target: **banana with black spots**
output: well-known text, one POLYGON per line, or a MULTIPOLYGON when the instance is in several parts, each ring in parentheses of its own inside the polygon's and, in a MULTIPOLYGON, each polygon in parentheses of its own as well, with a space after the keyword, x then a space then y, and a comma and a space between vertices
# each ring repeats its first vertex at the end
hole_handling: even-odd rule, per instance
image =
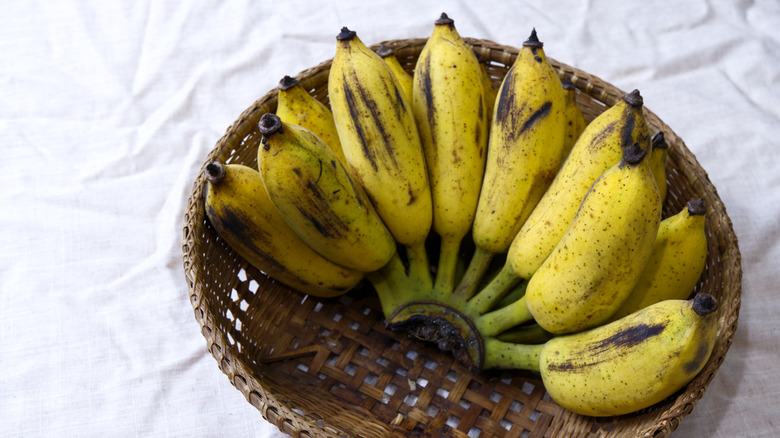
POLYGON ((342 295, 358 284, 365 275, 361 272, 340 266, 323 257, 308 246, 289 226, 273 205, 264 188, 260 174, 256 169, 238 164, 224 164, 218 161, 211 161, 204 169, 208 186, 205 197, 205 210, 207 218, 222 239, 251 265, 283 284, 307 294, 319 297, 332 297, 342 295))
POLYGON ((576 334, 560 336, 539 345, 516 344, 490 339, 485 344, 485 368, 527 369, 540 372, 545 389, 557 404, 575 413, 592 416, 614 416, 627 414, 653 405, 674 394, 696 377, 706 364, 713 350, 717 334, 717 301, 712 295, 701 293, 689 300, 664 300, 611 323, 576 334))
POLYGON ((491 123, 485 172, 472 231, 476 251, 464 276, 455 292, 458 300, 466 300, 472 295, 494 256, 507 251, 514 237, 542 196, 559 169, 564 145, 564 95, 560 79, 550 63, 534 29, 523 45, 500 87, 491 123))
POLYGON ((420 54, 414 71, 413 96, 413 111, 425 155, 433 202, 433 229, 441 238, 435 291, 442 300, 451 293, 456 281, 456 268, 462 240, 471 229, 479 196, 486 158, 488 134, 487 95, 483 81, 483 69, 470 46, 460 37, 451 18, 442 13, 420 54))

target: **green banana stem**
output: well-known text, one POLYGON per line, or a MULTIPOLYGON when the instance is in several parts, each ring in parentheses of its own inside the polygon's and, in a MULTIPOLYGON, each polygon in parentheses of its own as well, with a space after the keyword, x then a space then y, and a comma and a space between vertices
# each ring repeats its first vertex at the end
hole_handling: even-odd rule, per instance
POLYGON ((435 298, 442 302, 448 302, 455 286, 456 274, 460 247, 462 239, 449 236, 443 236, 441 242, 439 259, 433 293, 435 298))
POLYGON ((379 297, 381 306, 386 318, 387 318, 400 307, 416 299, 419 299, 418 292, 407 276, 406 272, 406 268, 397 251, 387 264, 380 269, 366 274, 366 278, 374 287, 379 297))
POLYGON ((458 286, 453 293, 453 302, 464 302, 471 298, 485 274, 495 254, 483 248, 477 247, 469 265, 465 273, 458 286))
POLYGON ((429 262, 425 244, 425 240, 410 246, 406 246, 406 250, 409 264, 408 276, 413 286, 420 294, 414 298, 423 299, 428 296, 433 288, 433 279, 431 274, 429 262))
POLYGON ((477 318, 474 322, 478 330, 483 336, 488 337, 495 336, 513 327, 533 319, 533 315, 530 312, 526 304, 526 297, 524 296, 511 304, 502 308, 485 314, 477 318))
POLYGON ((516 344, 502 341, 495 338, 488 338, 484 340, 485 344, 485 356, 483 364, 483 369, 521 369, 533 371, 540 371, 540 355, 545 344, 532 345, 524 344, 516 344))
POLYGON ((511 268, 511 266, 508 262, 491 281, 480 291, 472 298, 468 302, 466 308, 466 313, 472 315, 481 315, 490 309, 513 289, 522 279, 516 276, 511 268))
POLYGON ((508 330, 498 335, 497 338, 502 341, 520 344, 542 344, 556 336, 540 327, 537 323, 532 324, 519 326, 508 330))
POLYGON ((528 285, 528 281, 523 281, 513 289, 492 307, 491 310, 496 310, 507 306, 513 303, 525 295, 526 289, 528 285))

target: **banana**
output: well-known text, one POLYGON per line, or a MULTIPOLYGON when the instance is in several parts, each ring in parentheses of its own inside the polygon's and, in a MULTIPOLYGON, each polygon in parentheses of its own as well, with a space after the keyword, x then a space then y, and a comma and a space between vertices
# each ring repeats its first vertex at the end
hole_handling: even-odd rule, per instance
POLYGON ((409 102, 412 102, 413 98, 413 76, 405 70, 397 58, 393 49, 383 44, 377 49, 376 53, 385 60, 404 92, 409 102))
POLYGON ((666 167, 666 161, 668 153, 668 144, 665 140, 663 132, 659 131, 652 136, 652 152, 650 165, 656 180, 662 202, 665 201, 667 192, 666 167))
POLYGON ((514 344, 491 339, 486 342, 484 368, 521 368, 540 372, 545 389, 557 404, 575 413, 592 416, 612 416, 628 414, 658 403, 681 389, 703 369, 713 350, 717 333, 717 300, 709 294, 701 293, 689 300, 665 300, 613 322, 581 333, 556 337, 541 345, 514 344))
POLYGON ((485 336, 496 335, 509 328, 532 319, 544 329, 554 334, 572 333, 596 326, 606 321, 626 299, 636 284, 651 254, 658 230, 661 214, 661 203, 657 187, 646 157, 650 145, 644 148, 637 144, 624 150, 620 162, 604 172, 588 191, 569 227, 552 253, 530 279, 524 296, 509 306, 483 315, 475 321, 478 329, 485 336))
POLYGON ((411 276, 419 283, 433 285, 424 243, 432 226, 432 200, 423 151, 410 103, 387 63, 378 55, 363 44, 354 32, 345 27, 337 37, 337 47, 329 73, 328 88, 331 107, 347 162, 358 184, 364 188, 374 207, 397 242, 405 247, 411 276))
POLYGON ((562 79, 562 85, 564 90, 565 102, 565 114, 566 118, 565 133, 565 143, 562 156, 564 161, 579 137, 587 125, 587 122, 577 101, 577 90, 569 77, 562 79))
POLYGON ((637 89, 628 94, 589 123, 581 135, 547 191, 514 239, 510 247, 507 259, 515 276, 525 279, 530 279, 556 246, 566 230, 590 187, 597 178, 621 159, 623 149, 636 143, 649 145, 649 135, 648 126, 642 110, 644 100, 637 89))
POLYGON ((669 299, 687 299, 692 293, 705 267, 707 255, 707 240, 705 229, 706 202, 702 198, 690 202, 677 214, 665 219, 660 223, 651 258, 645 267, 634 289, 618 311, 612 317, 613 321, 657 302, 669 299))
POLYGON ((288 225, 271 202, 265 190, 259 172, 253 168, 237 164, 224 164, 214 160, 206 165, 205 170, 208 186, 205 197, 205 211, 208 219, 222 239, 251 265, 283 284, 307 294, 319 297, 333 297, 346 293, 361 281, 363 273, 340 266, 322 257, 302 241, 288 225))
POLYGON ((258 150, 258 166, 263 184, 271 200, 287 223, 312 249, 333 262, 351 269, 366 272, 378 270, 390 261, 396 250, 395 243, 365 194, 352 179, 346 169, 329 147, 318 137, 310 131, 297 125, 282 122, 274 113, 266 113, 260 119, 259 128, 262 135, 261 146, 258 150))
POLYGON ((431 189, 433 205, 433 229, 442 238, 435 286, 435 290, 443 294, 451 294, 455 281, 456 269, 461 242, 471 229, 479 195, 485 162, 488 133, 486 98, 482 75, 483 69, 470 46, 460 37, 451 18, 442 13, 420 54, 415 69, 413 87, 413 111, 425 155, 431 189))
POLYGON ((277 97, 277 108, 275 112, 283 122, 295 124, 308 129, 321 138, 333 151, 342 163, 346 163, 331 110, 325 105, 310 94, 301 86, 298 80, 286 75, 279 83, 277 97))
POLYGON ((472 231, 473 240, 477 248, 469 266, 455 293, 459 299, 469 298, 473 293, 480 278, 495 254, 506 252, 515 235, 538 202, 559 169, 564 143, 564 96, 559 77, 550 64, 534 29, 528 40, 524 42, 514 63, 503 80, 499 90, 490 129, 486 167, 472 231))

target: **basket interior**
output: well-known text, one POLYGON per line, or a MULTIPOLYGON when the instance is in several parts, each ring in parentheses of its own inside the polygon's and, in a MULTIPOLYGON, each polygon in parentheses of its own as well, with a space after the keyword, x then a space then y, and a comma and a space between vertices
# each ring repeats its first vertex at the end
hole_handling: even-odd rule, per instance
MULTIPOLYGON (((550 400, 537 373, 518 371, 473 373, 434 345, 385 330, 378 300, 369 285, 363 284, 344 296, 330 300, 308 297, 269 278, 236 255, 210 226, 203 210, 204 172, 198 174, 184 219, 184 266, 192 305, 210 351, 227 377, 268 420, 292 436, 397 436, 416 435, 464 437, 667 436, 693 408, 720 365, 733 338, 740 302, 741 265, 736 238, 724 207, 707 176, 680 138, 651 112, 645 109, 652 133, 661 130, 670 146, 667 163, 668 195, 663 210, 665 217, 677 213, 690 199, 705 198, 708 208, 706 225, 709 247, 707 266, 694 292, 706 291, 720 300, 718 341, 708 363, 698 377, 677 394, 648 409, 621 417, 595 418, 569 413, 550 400)), ((256 124, 262 114, 275 110, 276 89, 247 108, 206 159, 256 166, 256 154, 260 136, 256 124)), ((625 93, 595 77, 551 59, 561 76, 569 77, 579 90, 578 99, 588 121, 616 102, 625 93)), ((488 63, 488 70, 496 83, 500 82, 518 51, 486 40, 467 40, 488 63)), ((299 74, 296 78, 316 97, 327 104, 327 77, 329 61, 299 74)), ((425 40, 385 41, 410 73, 425 40)))

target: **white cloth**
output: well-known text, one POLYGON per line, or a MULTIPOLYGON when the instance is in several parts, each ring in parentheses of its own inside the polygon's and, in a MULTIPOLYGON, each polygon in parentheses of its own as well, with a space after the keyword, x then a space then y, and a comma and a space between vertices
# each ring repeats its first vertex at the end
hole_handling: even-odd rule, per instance
POLYGON ((409 0, 365 1, 192 2, 138 1, 86 2, 63 0, 54 2, 4 2, 0 22, 0 162, 0 246, 0 428, 3 436, 282 436, 230 384, 208 352, 189 303, 181 261, 182 215, 198 168, 221 135, 244 109, 288 74, 293 75, 331 57, 340 26, 350 26, 368 45, 389 39, 426 37, 442 10, 452 16, 461 35, 519 46, 535 26, 549 56, 598 76, 624 90, 640 89, 646 105, 680 135, 711 177, 733 220, 743 257, 743 298, 738 333, 722 367, 691 415, 685 418, 675 437, 774 436, 780 379, 777 372, 780 299, 776 288, 780 250, 780 4, 775 1, 723 2, 696 0, 687 2, 551 1, 542 3, 497 1, 429 3, 409 0))

